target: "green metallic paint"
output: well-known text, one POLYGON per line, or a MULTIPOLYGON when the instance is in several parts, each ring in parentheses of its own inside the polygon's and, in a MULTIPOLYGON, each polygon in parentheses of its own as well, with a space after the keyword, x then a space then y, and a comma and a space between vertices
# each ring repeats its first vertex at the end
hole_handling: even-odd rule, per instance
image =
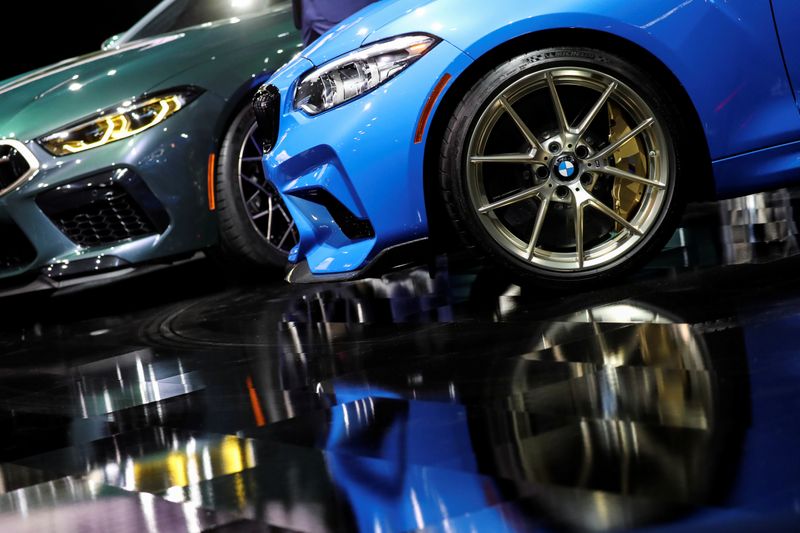
POLYGON ((246 97, 273 71, 299 51, 300 37, 293 25, 289 4, 284 9, 267 14, 233 19, 124 45, 118 49, 90 54, 14 78, 0 84, 0 137, 18 139, 26 143, 40 161, 41 169, 33 180, 0 198, 0 222, 10 220, 17 224, 34 244, 38 253, 35 261, 23 269, 0 271, 0 280, 36 270, 54 263, 112 254, 134 264, 204 249, 218 243, 217 219, 207 206, 207 155, 216 150, 234 113, 248 102, 246 97), (119 243, 109 247, 81 249, 65 237, 36 206, 35 199, 41 193, 105 170, 127 166, 135 170, 167 209, 172 223, 163 235, 119 243), (206 90, 198 99, 162 124, 135 137, 71 156, 53 157, 35 143, 35 139, 131 98, 183 85, 194 85, 206 90))
POLYGON ((224 21, 205 27, 191 28, 178 33, 123 45, 120 49, 101 51, 69 60, 28 74, 0 85, 0 137, 14 136, 19 139, 29 140, 106 108, 148 92, 183 84, 199 86, 225 97, 253 75, 259 76, 274 70, 287 59, 298 42, 289 14, 282 11, 243 19, 238 22, 224 21))

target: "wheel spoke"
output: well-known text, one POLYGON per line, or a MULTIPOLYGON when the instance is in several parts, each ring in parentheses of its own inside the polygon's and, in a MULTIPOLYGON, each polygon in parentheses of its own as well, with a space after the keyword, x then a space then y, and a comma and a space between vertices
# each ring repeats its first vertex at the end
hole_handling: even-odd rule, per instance
POLYGON ((480 208, 479 211, 482 214, 486 214, 495 210, 515 204, 531 198, 537 195, 541 191, 544 185, 536 187, 530 188, 480 208))
POLYGON ((624 218, 604 204, 596 199, 592 199, 587 202, 588 205, 599 211, 618 223, 629 231, 634 235, 641 236, 643 233, 624 218))
MULTIPOLYGON (((271 238, 273 222, 273 218, 271 215, 268 220, 267 231, 266 235, 268 240, 271 238)), ((274 209, 273 198, 271 194, 268 198, 268 202, 269 212, 272 213, 274 209)))
POLYGON ((570 132, 570 129, 563 106, 558 93, 552 73, 548 72, 546 75, 547 82, 550 92, 555 113, 560 126, 562 135, 565 136, 570 132))
POLYGON ((269 201, 269 205, 268 209, 252 215, 252 220, 258 220, 268 215, 270 215, 275 211, 275 207, 272 206, 272 200, 270 197, 269 201))
POLYGON ((540 205, 537 215, 531 239, 527 249, 528 259, 530 261, 534 258, 536 249, 544 224, 549 207, 550 201, 550 197, 544 197, 540 205))
POLYGON ((258 162, 262 161, 262 158, 260 157, 245 157, 241 158, 242 163, 243 162, 258 162))
POLYGON ((278 248, 281 248, 288 237, 291 234, 295 224, 293 220, 287 230, 280 241, 277 245, 278 248))
POLYGON ((501 96, 498 101, 513 121, 533 150, 534 149, 538 155, 546 152, 538 139, 533 133, 523 119, 519 115, 505 96, 501 96))
POLYGON ((249 206, 261 193, 260 189, 259 191, 258 189, 245 203, 246 206, 249 206))
POLYGON ((293 219, 291 217, 285 210, 283 206, 280 204, 277 205, 279 211, 282 215, 287 223, 291 223, 293 219))
POLYGON ((244 174, 240 174, 242 180, 243 179, 255 187, 265 194, 272 196, 272 193, 268 190, 255 179, 251 177, 244 174))
POLYGON ((630 173, 615 167, 606 166, 598 169, 599 172, 616 177, 625 179, 660 189, 666 189, 666 184, 630 173))
POLYGON ((263 152, 263 148, 253 134, 249 138, 249 139, 253 144, 256 149, 257 149, 259 154, 263 152))
POLYGON ((597 102, 588 113, 587 115, 578 127, 576 143, 580 141, 585 135, 593 122, 603 108, 613 92, 617 89, 618 85, 616 82, 612 82, 597 102))
POLYGON ((641 133, 655 124, 655 119, 651 117, 647 119, 634 129, 617 141, 600 152, 593 155, 592 159, 597 160, 603 159, 609 156, 618 150, 628 142, 636 137, 641 133))
POLYGON ((576 197, 574 205, 575 209, 575 222, 576 253, 579 270, 583 268, 585 262, 584 239, 584 208, 586 204, 579 202, 576 197))
POLYGON ((499 155, 494 155, 474 156, 470 158, 470 161, 477 164, 484 163, 527 164, 536 163, 536 158, 530 154, 501 154, 499 155))

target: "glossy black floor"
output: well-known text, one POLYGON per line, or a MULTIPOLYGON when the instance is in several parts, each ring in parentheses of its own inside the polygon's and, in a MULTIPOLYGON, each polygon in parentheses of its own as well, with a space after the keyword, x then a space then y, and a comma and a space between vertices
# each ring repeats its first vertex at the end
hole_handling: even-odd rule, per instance
POLYGON ((795 530, 800 526, 800 268, 794 215, 799 203, 787 192, 696 208, 673 243, 651 267, 624 285, 574 296, 511 286, 497 272, 466 262, 441 259, 434 278, 421 269, 397 273, 380 280, 316 287, 289 287, 278 281, 236 287, 221 281, 214 267, 201 263, 108 287, 64 296, 3 299, 0 374, 0 531, 152 532, 157 531, 527 531, 536 529, 795 530))

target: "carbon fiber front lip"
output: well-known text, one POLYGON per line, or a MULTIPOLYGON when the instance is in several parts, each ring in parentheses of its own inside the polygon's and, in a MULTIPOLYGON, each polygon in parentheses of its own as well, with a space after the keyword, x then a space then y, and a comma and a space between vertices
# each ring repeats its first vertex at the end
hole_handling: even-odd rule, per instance
POLYGON ((313 274, 306 260, 289 267, 285 280, 292 284, 328 283, 352 281, 372 277, 377 277, 391 271, 421 264, 432 257, 432 254, 429 237, 416 240, 383 249, 376 257, 361 269, 350 272, 331 274, 313 274))

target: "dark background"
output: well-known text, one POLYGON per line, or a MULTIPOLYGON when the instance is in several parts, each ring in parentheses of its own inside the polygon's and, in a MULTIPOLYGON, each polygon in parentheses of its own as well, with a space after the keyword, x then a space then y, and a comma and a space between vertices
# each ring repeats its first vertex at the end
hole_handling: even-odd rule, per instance
POLYGON ((68 58, 98 50, 104 40, 113 35, 125 31, 157 4, 160 0, 120 0, 61 2, 40 2, 33 0, 3 1, 1 13, 4 29, 0 36, 0 44, 5 51, 14 50, 14 54, 6 54, 4 61, 0 62, 0 80, 38 68, 68 58))

